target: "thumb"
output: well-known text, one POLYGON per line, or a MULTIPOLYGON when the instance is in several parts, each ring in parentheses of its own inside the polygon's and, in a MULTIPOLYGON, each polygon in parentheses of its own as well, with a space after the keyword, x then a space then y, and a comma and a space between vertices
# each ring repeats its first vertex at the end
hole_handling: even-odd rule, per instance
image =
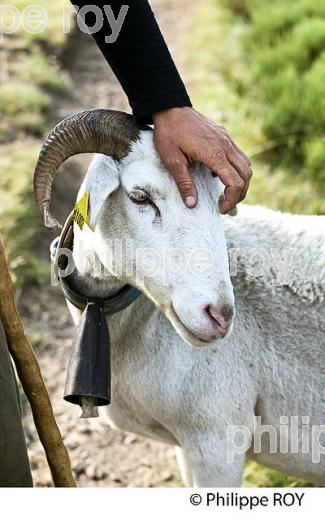
POLYGON ((161 155, 163 161, 169 171, 174 179, 176 183, 181 196, 185 204, 189 208, 193 208, 197 203, 198 196, 196 188, 194 183, 189 173, 188 168, 188 162, 184 154, 177 148, 173 148, 168 150, 168 152, 165 157, 161 155))

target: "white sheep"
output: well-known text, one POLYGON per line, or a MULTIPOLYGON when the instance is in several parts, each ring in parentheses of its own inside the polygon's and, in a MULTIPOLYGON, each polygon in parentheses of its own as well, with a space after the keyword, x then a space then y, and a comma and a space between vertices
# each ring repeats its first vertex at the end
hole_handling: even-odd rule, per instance
MULTIPOLYGON (((112 403, 102 410, 112 427, 144 435, 175 446, 184 482, 188 486, 240 486, 246 456, 271 467, 318 484, 325 484, 324 440, 325 424, 325 217, 295 216, 272 211, 261 207, 240 205, 237 217, 221 217, 218 212, 218 199, 222 193, 222 186, 201 164, 190 167, 200 196, 197 208, 187 209, 182 202, 175 184, 163 167, 153 145, 151 132, 141 132, 120 163, 103 155, 97 155, 90 167, 78 195, 79 200, 86 190, 90 195, 90 225, 80 229, 74 225, 75 283, 91 296, 114 293, 127 282, 141 289, 143 295, 119 314, 109 317, 112 355, 112 403), (118 240, 127 240, 132 247, 117 254, 115 246, 118 240), (161 265, 148 260, 148 250, 162 260, 161 265), (259 421, 268 432, 260 435, 259 421), (98 264, 106 270, 99 275, 98 264), (230 260, 229 272, 227 249, 230 260)), ((79 320, 80 312, 69 304, 75 323, 79 320)), ((45 217, 50 219, 46 203, 43 207, 45 217)))

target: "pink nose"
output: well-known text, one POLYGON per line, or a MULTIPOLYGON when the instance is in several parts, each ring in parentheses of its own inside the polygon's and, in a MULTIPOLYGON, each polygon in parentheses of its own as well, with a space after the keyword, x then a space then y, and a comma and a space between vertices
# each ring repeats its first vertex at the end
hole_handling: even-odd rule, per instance
POLYGON ((206 307, 207 312, 209 316, 213 321, 216 331, 220 337, 224 337, 227 333, 231 324, 234 313, 234 307, 229 304, 225 304, 221 306, 217 306, 212 304, 206 307))

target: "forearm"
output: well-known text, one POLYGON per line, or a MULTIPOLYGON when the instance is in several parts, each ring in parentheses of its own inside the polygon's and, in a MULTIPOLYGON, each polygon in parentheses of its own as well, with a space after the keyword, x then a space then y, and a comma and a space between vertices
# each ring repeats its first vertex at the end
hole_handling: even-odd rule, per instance
MULTIPOLYGON (((191 106, 191 102, 164 40, 149 4, 146 0, 134 0, 129 3, 129 7, 119 35, 114 43, 107 43, 104 38, 111 34, 112 29, 103 10, 104 20, 102 28, 92 35, 96 42, 121 84, 123 89, 127 95, 135 117, 140 122, 151 122, 151 114, 169 108, 187 106, 191 106)), ((113 10, 116 19, 124 2, 120 0, 112 0, 108 3, 113 10)), ((82 7, 91 4, 87 1, 72 0, 75 6, 82 7)), ((85 22, 91 27, 94 23, 94 15, 88 14, 85 22)), ((95 5, 101 9, 107 4, 103 1, 92 1, 91 5, 95 5)))

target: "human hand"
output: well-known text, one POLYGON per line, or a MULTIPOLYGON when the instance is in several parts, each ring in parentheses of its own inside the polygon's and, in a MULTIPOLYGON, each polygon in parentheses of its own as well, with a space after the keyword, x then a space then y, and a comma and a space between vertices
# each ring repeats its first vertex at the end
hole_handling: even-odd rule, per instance
POLYGON ((192 108, 186 107, 169 109, 153 114, 154 130, 154 142, 163 162, 174 178, 176 182, 182 198, 187 207, 192 208, 197 204, 198 195, 193 181, 188 171, 188 161, 193 160, 201 162, 211 170, 213 175, 218 176, 225 186, 224 198, 220 204, 220 213, 226 213, 235 207, 237 203, 245 199, 252 173, 250 161, 233 141, 223 126, 216 124, 192 108))

